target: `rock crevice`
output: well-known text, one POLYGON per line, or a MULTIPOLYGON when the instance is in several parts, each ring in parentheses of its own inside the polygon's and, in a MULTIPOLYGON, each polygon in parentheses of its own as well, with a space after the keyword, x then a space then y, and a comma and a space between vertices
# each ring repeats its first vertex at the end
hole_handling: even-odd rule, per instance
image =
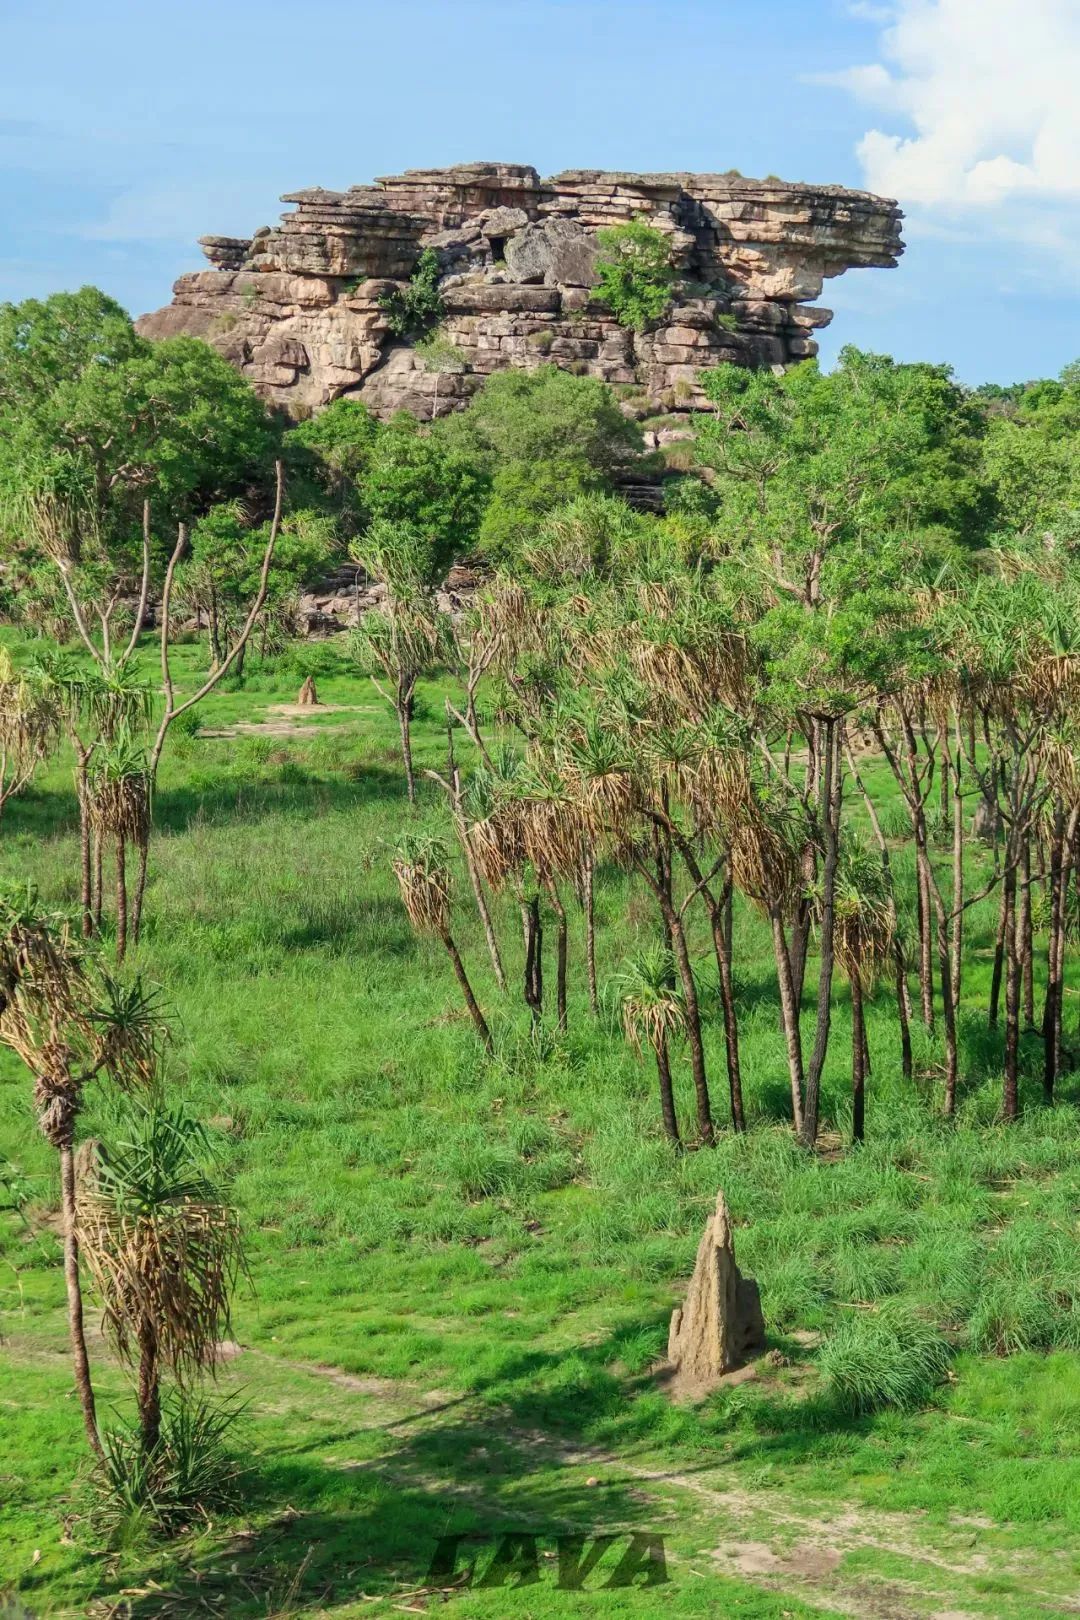
POLYGON ((200 243, 213 269, 179 277, 171 304, 137 322, 150 339, 186 333, 207 339, 245 374, 263 395, 299 418, 345 394, 359 396, 381 417, 403 407, 424 418, 459 408, 492 371, 551 363, 617 386, 629 412, 643 416, 701 408, 699 371, 725 360, 749 366, 784 366, 817 352, 812 332, 832 319, 830 311, 810 306, 827 279, 855 267, 894 267, 902 250, 899 210, 893 201, 842 188, 745 179, 735 174, 646 174, 571 169, 546 180, 524 164, 472 163, 446 169, 414 170, 341 192, 312 188, 285 195, 291 211, 250 238, 207 236, 200 243), (678 278, 668 313, 646 333, 628 333, 593 296, 598 229, 637 218, 666 233, 678 278), (445 313, 439 336, 461 361, 452 371, 390 332, 385 297, 405 284, 425 247, 438 253, 445 313))

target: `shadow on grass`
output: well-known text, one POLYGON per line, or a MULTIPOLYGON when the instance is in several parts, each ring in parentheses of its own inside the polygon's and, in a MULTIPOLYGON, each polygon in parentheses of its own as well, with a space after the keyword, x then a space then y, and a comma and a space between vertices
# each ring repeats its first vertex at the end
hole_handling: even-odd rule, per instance
MULTIPOLYGON (((359 810, 377 804, 408 803, 403 771, 365 760, 347 774, 322 775, 300 764, 283 768, 280 777, 266 772, 238 773, 158 788, 154 803, 154 828, 178 835, 199 824, 249 824, 269 816, 288 815, 307 820, 314 814, 359 810)), ((73 792, 56 789, 29 790, 9 805, 5 818, 5 834, 13 839, 21 835, 39 840, 78 836, 77 809, 73 792)))
MULTIPOLYGON (((325 1462, 320 1455, 331 1441, 339 1449, 372 1433, 369 1425, 301 1435, 288 1451, 278 1450, 250 1480, 249 1510, 254 1524, 218 1541, 178 1548, 166 1585, 128 1589, 131 1620, 172 1620, 227 1603, 227 1613, 240 1617, 298 1613, 396 1594, 399 1598, 424 1587, 441 1540, 460 1536, 456 1569, 475 1564, 473 1588, 517 1584, 517 1575, 499 1568, 495 1546, 508 1533, 526 1531, 540 1538, 542 1586, 556 1588, 555 1537, 679 1533, 686 1521, 662 1494, 650 1499, 648 1485, 673 1485, 749 1457, 798 1465, 849 1434, 854 1442, 873 1428, 874 1419, 853 1417, 822 1397, 747 1396, 748 1385, 721 1395, 707 1409, 708 1427, 694 1411, 676 1409, 694 1460, 677 1469, 654 1469, 647 1459, 672 1445, 672 1415, 648 1375, 618 1378, 610 1366, 625 1329, 604 1344, 578 1347, 562 1354, 535 1350, 508 1359, 492 1377, 478 1379, 467 1396, 385 1426, 388 1448, 371 1460, 325 1462), (632 1397, 647 1397, 638 1410, 632 1397)), ((612 1572, 610 1559, 584 1587, 602 1589, 612 1572)), ((718 1496, 731 1487, 729 1476, 717 1477, 718 1496)), ((659 1321, 653 1312, 640 1323, 643 1330, 659 1321)))

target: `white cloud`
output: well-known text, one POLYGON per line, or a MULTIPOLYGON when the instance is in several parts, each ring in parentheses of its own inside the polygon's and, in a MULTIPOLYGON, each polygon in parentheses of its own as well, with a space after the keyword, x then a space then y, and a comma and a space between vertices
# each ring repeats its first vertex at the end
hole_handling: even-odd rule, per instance
POLYGON ((895 0, 885 15, 881 6, 862 4, 853 8, 859 16, 881 23, 880 60, 827 78, 880 111, 882 127, 869 128, 857 146, 868 188, 912 204, 938 209, 993 210, 1013 200, 1080 207, 1080 3, 1076 0, 895 0))

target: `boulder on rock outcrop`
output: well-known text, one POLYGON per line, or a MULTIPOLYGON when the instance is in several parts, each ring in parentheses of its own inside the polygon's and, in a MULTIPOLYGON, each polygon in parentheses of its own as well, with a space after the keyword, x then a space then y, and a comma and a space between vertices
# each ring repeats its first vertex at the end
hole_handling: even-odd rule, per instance
POLYGON ((695 1268, 683 1306, 675 1309, 670 1322, 665 1385, 677 1399, 702 1399, 730 1373, 741 1367, 752 1353, 764 1349, 765 1331, 757 1282, 742 1276, 736 1263, 731 1220, 723 1192, 719 1190, 714 1211, 708 1221, 697 1252, 695 1268))

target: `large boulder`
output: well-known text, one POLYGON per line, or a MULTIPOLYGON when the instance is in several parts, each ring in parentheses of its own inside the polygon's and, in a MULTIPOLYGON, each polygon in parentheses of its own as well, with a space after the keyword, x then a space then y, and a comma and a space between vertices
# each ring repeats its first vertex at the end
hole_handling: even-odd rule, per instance
POLYGON ((505 243, 505 259, 508 272, 519 282, 542 282, 550 286, 592 287, 595 282, 598 251, 595 235, 587 232, 573 220, 555 216, 537 224, 528 225, 505 243))

